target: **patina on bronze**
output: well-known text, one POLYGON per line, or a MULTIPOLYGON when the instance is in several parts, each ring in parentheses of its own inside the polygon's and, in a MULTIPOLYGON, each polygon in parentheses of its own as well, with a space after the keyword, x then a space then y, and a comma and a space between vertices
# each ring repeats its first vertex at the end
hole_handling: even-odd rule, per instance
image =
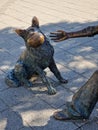
POLYGON ((66 32, 62 30, 59 30, 55 32, 51 32, 50 35, 51 39, 55 41, 55 42, 59 42, 70 38, 85 37, 88 37, 86 36, 90 37, 95 35, 98 34, 98 26, 88 26, 88 27, 83 29, 79 31, 73 32, 66 32))
POLYGON ((98 70, 94 72, 94 73, 86 83, 75 93, 72 99, 72 101, 67 103, 66 105, 66 109, 62 110, 63 111, 56 112, 54 113, 54 117, 59 120, 73 120, 88 119, 92 111, 98 100, 98 70))
POLYGON ((54 51, 54 50, 49 40, 40 29, 39 24, 39 22, 36 16, 32 20, 32 24, 29 28, 25 29, 16 29, 15 32, 24 39, 26 48, 20 56, 16 63, 15 67, 9 72, 5 78, 5 81, 8 86, 13 87, 18 87, 24 85, 28 87, 32 87, 33 85, 31 81, 29 80, 34 74, 38 74, 41 78, 44 83, 46 84, 48 91, 49 95, 57 93, 55 92, 57 91, 53 88, 44 71, 45 68, 49 67, 49 68, 54 74, 61 83, 65 83, 69 82, 65 79, 63 79, 56 65, 53 57, 54 51))
MULTIPOLYGON (((94 73, 91 77, 78 91, 78 92, 75 93, 73 97, 71 102, 69 102, 66 104, 66 108, 64 110, 57 112, 54 113, 54 117, 59 120, 75 120, 84 119, 88 119, 92 111, 98 100, 98 70, 94 72, 94 73)), ((53 32, 50 34, 50 38, 51 36, 53 41, 54 40, 56 42, 62 41, 68 39, 68 38, 85 37, 87 36, 90 37, 95 35, 98 34, 98 26, 90 26, 88 27, 83 29, 79 31, 73 32, 66 32, 62 30, 59 30, 55 32, 53 32)))

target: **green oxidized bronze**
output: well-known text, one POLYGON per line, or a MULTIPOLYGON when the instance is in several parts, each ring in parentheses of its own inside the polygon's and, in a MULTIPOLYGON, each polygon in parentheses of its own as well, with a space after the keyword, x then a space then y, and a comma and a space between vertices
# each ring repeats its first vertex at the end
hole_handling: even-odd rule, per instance
POLYGON ((26 48, 20 56, 16 63, 15 67, 9 72, 5 79, 7 85, 11 87, 18 87, 24 85, 28 87, 32 87, 33 86, 32 81, 31 83, 29 79, 35 74, 38 74, 41 78, 42 80, 46 85, 48 89, 48 93, 51 94, 55 94, 56 92, 56 91, 52 86, 45 74, 44 69, 48 67, 54 74, 61 83, 67 83, 68 81, 62 78, 61 74, 60 74, 59 70, 58 70, 53 57, 54 51, 54 50, 49 40, 43 33, 40 29, 39 26, 39 22, 37 18, 35 16, 32 20, 32 25, 28 28, 24 30, 20 29, 17 29, 15 30, 17 34, 23 38, 25 42, 26 48))

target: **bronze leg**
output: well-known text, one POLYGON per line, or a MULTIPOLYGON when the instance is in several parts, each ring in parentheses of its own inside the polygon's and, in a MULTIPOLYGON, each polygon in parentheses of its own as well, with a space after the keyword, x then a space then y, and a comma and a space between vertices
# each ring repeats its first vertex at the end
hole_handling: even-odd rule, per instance
POLYGON ((98 100, 98 70, 96 71, 95 71, 93 75, 90 78, 84 85, 84 86, 81 87, 74 95, 71 102, 67 104, 66 109, 59 112, 55 112, 54 115, 55 118, 59 120, 75 120, 84 119, 88 119, 96 104, 98 100))

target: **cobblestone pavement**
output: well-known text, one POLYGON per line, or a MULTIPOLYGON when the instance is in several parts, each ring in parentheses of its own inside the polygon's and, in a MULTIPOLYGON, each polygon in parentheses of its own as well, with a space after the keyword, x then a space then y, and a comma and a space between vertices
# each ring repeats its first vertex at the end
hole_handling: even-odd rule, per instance
POLYGON ((31 20, 33 16, 37 16, 39 18, 40 26, 43 32, 48 36, 50 32, 60 29, 66 30, 67 31, 78 30, 91 25, 98 25, 98 1, 96 0, 91 1, 87 0, 55 0, 51 1, 47 0, 0 0, 0 130, 98 130, 98 104, 97 104, 88 121, 82 122, 63 122, 55 120, 52 116, 55 110, 59 110, 65 107, 66 101, 70 101, 73 95, 88 79, 97 68, 98 70, 98 35, 92 37, 69 39, 65 41, 57 43, 53 42, 51 43, 54 47, 55 51, 55 55, 54 55, 57 65, 63 76, 69 79, 68 85, 60 84, 51 72, 46 68, 47 75, 57 90, 57 94, 52 96, 47 95, 47 92, 45 87, 40 80, 37 80, 32 88, 18 87, 20 88, 10 88, 4 83, 4 78, 7 72, 14 66, 16 61, 20 54, 25 48, 24 42, 20 37, 15 34, 14 29, 17 28, 26 28, 31 25, 31 20))

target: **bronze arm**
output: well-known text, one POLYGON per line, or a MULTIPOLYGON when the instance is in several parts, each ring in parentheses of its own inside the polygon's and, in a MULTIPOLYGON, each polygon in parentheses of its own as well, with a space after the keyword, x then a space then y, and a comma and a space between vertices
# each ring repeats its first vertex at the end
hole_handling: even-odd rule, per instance
POLYGON ((67 39, 70 38, 84 37, 88 37, 86 36, 90 37, 95 35, 98 34, 98 26, 88 26, 88 27, 78 31, 72 32, 66 32, 62 30, 59 30, 55 32, 51 32, 50 34, 51 40, 54 40, 56 42, 62 41, 67 39))
POLYGON ((68 35, 68 38, 83 37, 87 37, 86 36, 90 37, 95 35, 98 34, 98 26, 88 26, 88 27, 83 29, 79 31, 74 32, 70 32, 66 35, 68 35))

